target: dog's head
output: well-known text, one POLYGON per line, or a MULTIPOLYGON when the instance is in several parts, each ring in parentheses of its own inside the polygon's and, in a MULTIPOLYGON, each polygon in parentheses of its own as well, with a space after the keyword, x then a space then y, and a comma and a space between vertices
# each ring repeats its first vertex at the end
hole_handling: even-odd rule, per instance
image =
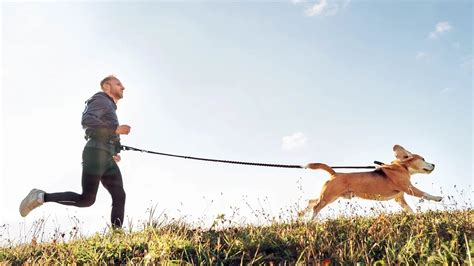
POLYGON ((397 162, 406 167, 410 174, 410 175, 418 173, 424 173, 429 174, 434 170, 435 166, 434 164, 425 161, 425 159, 419 155, 411 153, 399 145, 395 145, 393 148, 397 162))

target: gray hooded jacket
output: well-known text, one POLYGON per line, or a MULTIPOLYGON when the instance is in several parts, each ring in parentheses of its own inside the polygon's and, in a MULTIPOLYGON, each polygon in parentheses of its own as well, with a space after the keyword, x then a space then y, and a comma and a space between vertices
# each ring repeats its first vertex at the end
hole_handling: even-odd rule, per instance
POLYGON ((116 112, 117 107, 112 98, 103 92, 98 92, 86 101, 86 106, 82 116, 82 125, 85 131, 87 142, 84 148, 94 148, 108 151, 113 155, 117 154, 120 150, 116 147, 120 145, 120 136, 114 133, 119 124, 116 112))

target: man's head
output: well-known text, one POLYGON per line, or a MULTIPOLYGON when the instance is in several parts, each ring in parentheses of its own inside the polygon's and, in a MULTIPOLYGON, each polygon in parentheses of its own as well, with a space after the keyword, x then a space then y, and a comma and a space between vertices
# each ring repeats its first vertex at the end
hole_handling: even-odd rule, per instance
POLYGON ((100 82, 101 88, 106 94, 113 98, 116 103, 119 99, 123 98, 123 90, 125 89, 121 83, 119 79, 112 75, 106 77, 100 82))

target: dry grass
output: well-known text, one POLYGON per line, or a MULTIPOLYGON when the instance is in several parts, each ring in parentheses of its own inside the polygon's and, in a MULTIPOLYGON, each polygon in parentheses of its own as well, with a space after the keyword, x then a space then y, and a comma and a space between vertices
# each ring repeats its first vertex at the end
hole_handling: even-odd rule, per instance
POLYGON ((366 217, 362 216, 341 218, 317 222, 290 221, 286 222, 273 221, 267 225, 234 225, 222 215, 218 216, 211 227, 205 229, 190 225, 180 220, 174 220, 161 216, 157 218, 150 217, 140 232, 109 231, 89 237, 80 236, 77 232, 69 241, 64 241, 64 235, 59 235, 51 241, 42 243, 33 242, 26 244, 12 245, 0 248, 0 261, 4 264, 54 264, 58 263, 75 264, 126 264, 170 263, 187 264, 269 264, 273 263, 304 264, 358 264, 366 265, 379 264, 471 264, 474 250, 473 230, 474 210, 469 208, 463 210, 431 211, 410 215, 402 213, 394 214, 381 214, 376 217, 366 217))

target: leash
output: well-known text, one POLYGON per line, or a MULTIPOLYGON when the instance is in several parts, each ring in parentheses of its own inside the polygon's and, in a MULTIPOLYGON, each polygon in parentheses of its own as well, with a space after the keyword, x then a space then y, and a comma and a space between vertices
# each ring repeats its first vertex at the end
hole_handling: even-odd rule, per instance
MULTIPOLYGON (((224 160, 204 158, 189 156, 178 155, 147 150, 136 148, 128 146, 122 145, 120 150, 129 151, 135 151, 152 154, 173 157, 203 161, 224 163, 233 164, 247 165, 254 166, 273 167, 284 168, 304 168, 303 166, 299 165, 272 164, 264 163, 247 162, 239 161, 224 160)), ((377 166, 331 166, 331 168, 336 169, 375 169, 377 166)), ((383 163, 376 161, 374 161, 375 164, 382 165, 383 163)))

